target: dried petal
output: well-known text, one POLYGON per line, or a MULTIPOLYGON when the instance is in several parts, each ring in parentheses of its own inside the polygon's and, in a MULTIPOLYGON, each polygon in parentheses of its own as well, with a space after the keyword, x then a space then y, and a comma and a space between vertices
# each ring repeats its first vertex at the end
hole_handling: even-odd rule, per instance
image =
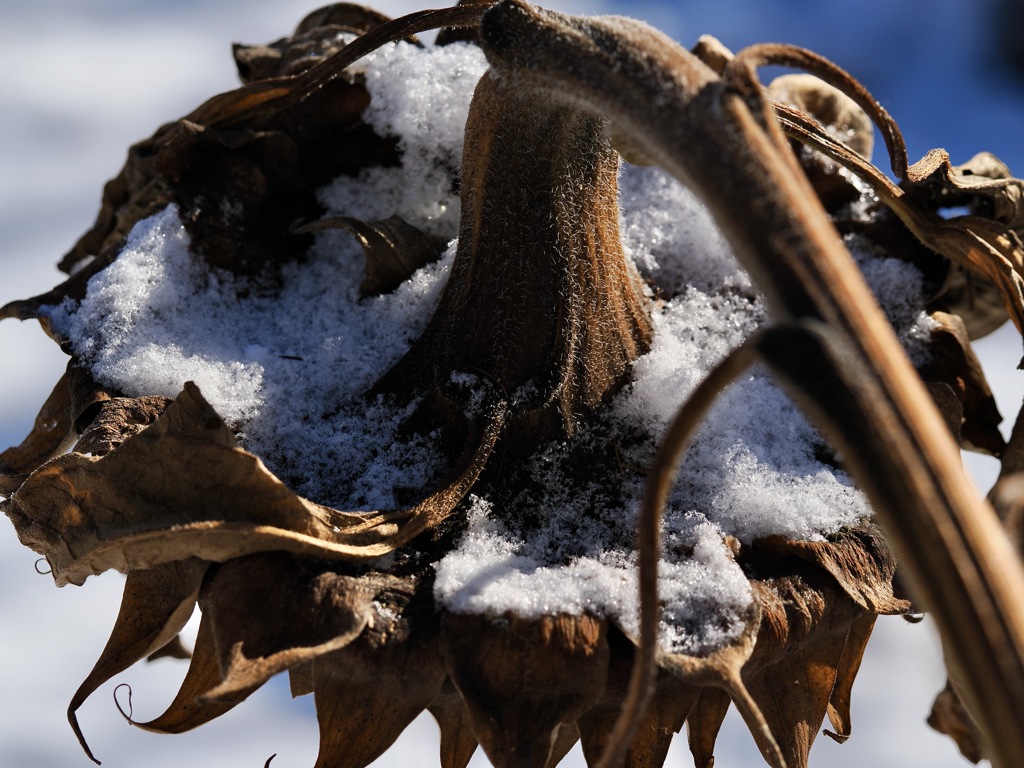
POLYGON ((712 35, 702 34, 690 52, 717 74, 721 74, 729 63, 735 58, 735 54, 719 40, 712 35))
POLYGON ((932 312, 931 317, 939 326, 931 331, 929 343, 929 357, 919 370, 924 381, 945 383, 950 387, 960 406, 960 418, 956 423, 954 434, 965 449, 999 456, 1006 445, 999 428, 1002 418, 980 363, 971 345, 966 326, 959 317, 940 312, 932 312))
POLYGON ((57 583, 80 583, 88 576, 111 568, 125 571, 194 556, 217 562, 259 551, 283 550, 329 558, 366 559, 388 553, 444 519, 474 484, 496 442, 504 423, 503 409, 486 408, 475 423, 468 446, 443 488, 412 508, 383 514, 342 512, 311 503, 291 492, 261 464, 258 458, 237 448, 233 436, 194 385, 189 384, 155 423, 100 459, 72 453, 58 458, 33 474, 4 505, 23 542, 48 558, 57 583), (189 478, 189 483, 167 482, 167 478, 189 478))
POLYGON ((559 728, 573 723, 599 700, 606 682, 608 660, 607 625, 594 617, 561 615, 527 619, 511 615, 498 618, 476 615, 446 614, 442 626, 441 649, 449 675, 467 704, 474 730, 490 761, 499 768, 538 766, 548 763, 559 728))
POLYGON ((366 222, 350 217, 333 217, 316 221, 296 228, 296 232, 306 233, 319 231, 330 228, 341 228, 349 230, 360 241, 366 257, 365 275, 360 287, 360 295, 364 297, 388 293, 394 290, 420 268, 440 258, 447 246, 447 241, 442 238, 426 233, 413 226, 397 214, 385 220, 377 222, 366 222))
MULTIPOLYGON (((948 155, 942 150, 934 150, 916 164, 908 168, 902 136, 888 113, 858 85, 859 102, 884 130, 894 170, 904 181, 902 187, 894 185, 882 172, 797 113, 779 108, 780 122, 789 135, 817 149, 848 168, 870 185, 883 203, 891 209, 922 244, 949 259, 956 265, 994 285, 999 291, 1006 311, 1019 330, 1024 330, 1024 247, 1020 235, 1024 183, 1011 177, 1003 163, 988 155, 977 159, 959 172, 949 163, 948 155), (937 208, 959 204, 966 199, 971 203, 973 214, 946 219, 939 215, 937 208), (984 176, 976 182, 970 179, 975 166, 984 176)), ((856 82, 843 73, 848 84, 856 82)))
POLYGON ((1009 168, 991 153, 983 152, 976 155, 963 165, 953 166, 945 150, 932 150, 919 161, 908 168, 905 180, 908 186, 908 195, 916 200, 926 198, 928 207, 937 208, 967 206, 977 215, 990 219, 1020 233, 1024 230, 1024 180, 1014 178, 1009 168))
POLYGON ((439 725, 441 737, 440 758, 441 768, 466 768, 478 745, 470 720, 470 714, 458 691, 447 677, 443 687, 428 709, 439 725))
POLYGON ((984 737, 962 702, 951 682, 947 680, 946 686, 937 696, 927 720, 928 724, 937 731, 951 737, 956 744, 964 758, 976 764, 986 757, 984 746, 984 737))
POLYGON ((221 683, 221 670, 218 660, 218 652, 211 621, 204 615, 200 622, 195 645, 188 671, 177 693, 171 703, 161 715, 147 722, 132 721, 133 725, 153 733, 172 734, 185 732, 211 721, 229 711, 250 696, 259 686, 238 690, 231 694, 212 699, 207 694, 221 683))
POLYGON ((98 404, 94 415, 73 448, 74 452, 98 457, 106 455, 116 448, 128 438, 134 436, 153 424, 170 403, 172 399, 165 397, 149 396, 137 398, 115 397, 98 404))
POLYGON ((284 77, 298 74, 318 64, 325 58, 344 47, 345 43, 340 33, 360 35, 388 21, 388 17, 367 7, 346 3, 336 3, 311 12, 297 26, 292 36, 267 45, 233 45, 233 53, 240 78, 246 83, 274 77, 284 77))
POLYGON ((437 626, 429 584, 418 583, 419 592, 410 592, 405 584, 399 590, 391 589, 374 604, 371 620, 363 634, 351 644, 315 659, 313 663, 315 696, 320 732, 320 750, 315 768, 362 768, 384 752, 419 713, 438 697, 446 677, 436 640, 437 626))
POLYGON ((815 565, 830 574, 853 602, 862 608, 877 614, 902 614, 910 609, 910 602, 895 596, 893 585, 896 569, 895 557, 881 529, 875 524, 865 521, 854 527, 845 528, 823 541, 790 540, 776 536, 759 539, 753 547, 758 556, 769 553, 774 556, 795 556, 815 565))
MULTIPOLYGON (((664 764, 673 736, 681 729, 701 691, 699 687, 688 685, 671 675, 662 673, 657 680, 655 693, 646 714, 629 746, 624 764, 628 768, 659 768, 664 764)), ((594 766, 604 753, 627 694, 630 675, 636 654, 633 645, 617 631, 610 631, 609 636, 610 658, 608 682, 602 699, 578 719, 578 723, 584 755, 589 766, 594 766)))
POLYGON ((864 613, 853 617, 846 643, 838 664, 835 684, 829 701, 827 713, 834 731, 825 730, 825 733, 839 743, 845 742, 851 733, 851 720, 850 707, 852 687, 860 666, 870 636, 877 617, 871 613, 864 613))
POLYGON ((700 693, 687 719, 688 741, 690 750, 694 760, 695 768, 714 768, 714 748, 718 735, 731 703, 729 695, 720 688, 706 687, 700 689, 700 693))
POLYGON ((71 400, 66 373, 57 383, 36 417, 33 428, 20 445, 7 448, 0 456, 0 494, 10 494, 20 486, 30 473, 43 463, 57 454, 68 439, 72 429, 71 400))
POLYGON ((191 616, 207 563, 193 558, 127 574, 120 610, 107 643, 92 670, 73 696, 68 709, 68 719, 86 754, 94 761, 98 763, 86 743, 77 720, 77 710, 94 691, 115 675, 162 648, 175 638, 191 616))
POLYGON ((209 617, 217 648, 222 672, 222 683, 205 694, 211 699, 260 686, 275 674, 346 646, 359 637, 373 617, 372 602, 384 591, 412 591, 416 585, 384 574, 344 575, 328 571, 283 553, 266 553, 233 559, 217 568, 204 586, 200 601, 204 615, 209 617), (275 616, 274 623, 263 620, 266 615, 275 616))
POLYGON ((825 128, 835 132, 839 139, 853 150, 866 159, 871 159, 874 139, 873 127, 867 114, 856 102, 841 91, 811 74, 791 74, 775 78, 768 86, 768 93, 772 99, 797 109, 815 119, 825 128))
POLYGON ((757 703, 784 756, 786 768, 805 768, 810 749, 827 711, 854 616, 861 611, 844 595, 821 578, 808 574, 807 580, 797 577, 768 580, 758 591, 764 616, 754 654, 743 672, 744 681, 752 697, 757 703))

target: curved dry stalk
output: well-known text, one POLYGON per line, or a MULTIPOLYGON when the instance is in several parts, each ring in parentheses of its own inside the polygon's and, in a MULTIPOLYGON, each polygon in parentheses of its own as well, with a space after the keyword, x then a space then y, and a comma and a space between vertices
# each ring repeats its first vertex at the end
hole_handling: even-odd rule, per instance
MULTIPOLYGON (((616 723, 597 768, 609 768, 621 764, 631 741, 653 695, 657 669, 658 630, 660 609, 658 603, 658 563, 661 555, 660 534, 661 515, 674 482, 683 455, 704 417, 722 391, 757 360, 756 334, 727 355, 699 384, 677 413, 666 431, 650 472, 638 522, 637 543, 639 560, 640 634, 628 691, 622 709, 622 715, 616 723)), ((742 700, 749 706, 743 711, 756 721, 757 708, 748 695, 742 700)))
POLYGON ((343 75, 349 66, 387 43, 398 41, 421 32, 442 28, 476 27, 487 5, 468 5, 449 8, 419 11, 382 23, 354 40, 323 63, 294 76, 266 79, 247 86, 248 96, 243 104, 231 92, 213 97, 186 118, 201 124, 224 127, 245 121, 269 109, 280 109, 289 104, 303 101, 313 96, 343 75))
MULTIPOLYGON (((935 615, 939 629, 956 662, 968 673, 973 708, 992 741, 994 764, 1009 768, 1024 752, 1024 734, 1019 727, 1019 712, 1024 711, 1024 614, 1018 597, 1024 593, 1024 569, 994 514, 965 478, 956 446, 787 145, 787 141, 756 81, 723 83, 712 70, 668 38, 638 22, 622 19, 575 19, 535 9, 517 0, 504 0, 483 16, 481 40, 492 65, 532 86, 595 109, 638 138, 653 159, 695 191, 710 208, 743 264, 764 292, 777 322, 788 324, 812 319, 828 324, 830 337, 871 385, 871 395, 852 404, 868 439, 847 441, 844 433, 829 432, 845 453, 849 468, 869 497, 907 571, 915 594, 935 615)), ((838 394, 818 390, 811 395, 820 409, 845 408, 838 394)))
POLYGON ((759 67, 771 65, 790 67, 806 71, 839 90, 860 106, 879 130, 887 147, 891 168, 899 179, 906 179, 909 162, 904 138, 898 126, 891 116, 860 82, 847 72, 819 54, 797 46, 781 44, 757 44, 743 49, 723 68, 722 77, 726 84, 740 92, 757 83, 756 71, 759 67))

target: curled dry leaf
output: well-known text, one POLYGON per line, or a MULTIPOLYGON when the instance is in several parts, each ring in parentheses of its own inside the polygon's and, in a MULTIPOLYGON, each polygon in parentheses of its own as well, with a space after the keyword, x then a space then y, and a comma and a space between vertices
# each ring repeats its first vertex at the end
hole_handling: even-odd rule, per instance
POLYGON ((903 136, 889 114, 851 77, 818 58, 787 47, 768 47, 767 51, 758 50, 750 57, 759 63, 775 63, 811 67, 833 85, 845 86, 881 130, 899 186, 854 150, 799 113, 777 104, 780 121, 789 136, 824 153, 870 185, 880 200, 927 249, 952 261, 948 289, 978 338, 1002 324, 1001 313, 992 310, 988 301, 981 301, 975 318, 974 301, 960 299, 955 295, 962 284, 958 270, 968 271, 972 278, 995 287, 1002 300, 1003 311, 1024 331, 1024 246, 1021 241, 1024 183, 1012 175, 1004 164, 989 153, 981 153, 963 166, 952 166, 945 150, 933 150, 912 166, 908 164, 903 136), (942 210, 966 207, 969 213, 944 219, 942 210))
POLYGON ((408 279, 419 269, 440 258, 447 245, 443 239, 420 231, 397 215, 381 222, 365 222, 349 217, 330 217, 297 227, 296 232, 309 233, 331 228, 343 228, 355 235, 364 249, 366 260, 364 279, 359 289, 362 297, 391 292, 408 279))
POLYGON ((985 757, 984 738, 951 683, 947 680, 947 685, 937 696, 927 721, 932 728, 949 736, 955 742, 964 758, 976 764, 985 757))
MULTIPOLYGON (((203 616, 182 688, 162 714, 138 727, 173 734, 201 725, 238 705, 271 676, 287 670, 295 695, 314 694, 320 728, 319 766, 364 766, 379 757, 423 709, 441 724, 441 765, 464 768, 479 742, 495 766, 554 766, 579 739, 589 765, 659 766, 684 723, 698 768, 710 768, 725 710, 735 703, 770 766, 801 767, 826 716, 838 741, 849 738, 852 687, 876 616, 911 610, 896 584, 896 560, 883 529, 864 518, 805 536, 756 533, 739 541, 692 510, 671 519, 673 547, 660 556, 658 517, 684 446, 721 388, 758 356, 766 360, 821 423, 870 497, 920 589, 932 562, 912 545, 921 530, 894 517, 892 508, 970 509, 951 466, 952 443, 843 249, 827 217, 936 274, 935 293, 951 296, 960 269, 994 285, 1018 325, 1022 318, 1021 183, 988 154, 958 168, 937 153, 909 168, 896 124, 852 78, 810 52, 776 45, 732 53, 707 37, 690 54, 643 24, 621 19, 575 19, 507 0, 389 19, 365 8, 338 3, 306 16, 292 36, 265 46, 235 46, 242 87, 218 96, 133 148, 121 174, 107 185, 97 222, 61 263, 70 279, 47 294, 3 307, 0 317, 38 318, 69 350, 75 347, 53 309, 82 302, 92 280, 117 262, 132 227, 171 205, 189 234, 193 257, 209 275, 253 277, 252 293, 283 290, 326 230, 341 227, 359 239, 365 259, 359 302, 401 292, 446 250, 445 239, 396 210, 378 218, 331 214, 318 192, 328 181, 411 164, 399 137, 377 133, 366 114, 373 98, 357 61, 379 47, 433 27, 447 27, 439 43, 478 42, 492 67, 479 80, 469 109, 459 175, 445 180, 462 198, 457 244, 432 313, 400 355, 357 393, 366 409, 388 402, 403 413, 398 435, 432 440, 443 468, 403 491, 411 503, 372 510, 339 509, 304 497, 269 469, 191 382, 174 395, 122 392, 98 383, 79 351, 24 442, 1 456, 3 507, 23 542, 45 556, 61 586, 111 568, 128 573, 122 606, 106 649, 72 700, 68 715, 84 746, 74 713, 101 683, 171 643, 197 603, 203 616), (635 368, 669 323, 658 316, 683 290, 659 300, 622 245, 616 148, 630 159, 656 164, 695 187, 765 295, 780 327, 757 333, 711 371, 671 426, 613 420, 614 399, 636 385, 635 368), (635 465, 653 460, 640 532, 640 610, 627 577, 611 600, 531 610, 455 605, 437 583, 444 558, 491 526, 541 540, 563 494, 584 498, 570 529, 628 530, 601 552, 581 539, 556 543, 549 561, 529 565, 526 593, 538 592, 552 573, 602 559, 633 575, 628 539, 641 487, 620 456, 620 441, 635 465), (678 569, 709 561, 742 582, 743 601, 695 596, 685 611, 657 594, 659 562, 678 569), (896 219, 877 208, 854 224, 840 208, 858 194, 841 165, 871 186, 896 219), (893 184, 869 162, 871 120, 880 126, 901 185, 893 184), (753 74, 764 63, 795 65, 813 74, 777 80, 768 101, 753 74), (540 467, 553 462, 566 486, 538 491, 540 467), (814 150, 792 155, 779 127, 814 150), (968 205, 971 215, 943 220, 941 208, 968 205)), ((961 319, 937 312, 920 366, 951 431, 965 446, 999 454, 998 415, 961 319)), ((1007 755, 1005 724, 983 707, 981 719, 1007 755)), ((501 578, 483 571, 459 586, 467 594, 501 578)), ((727 311, 729 300, 760 301, 732 286, 715 297, 727 311)), ((839 461, 816 442, 825 469, 839 461)), ((993 314, 966 324, 989 328, 993 314)))

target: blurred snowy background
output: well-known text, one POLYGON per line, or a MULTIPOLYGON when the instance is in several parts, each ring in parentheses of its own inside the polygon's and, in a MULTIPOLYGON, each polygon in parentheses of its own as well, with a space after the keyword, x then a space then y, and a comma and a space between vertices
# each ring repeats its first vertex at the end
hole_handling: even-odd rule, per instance
MULTIPOLYGON (((127 147, 216 93, 235 86, 230 42, 265 42, 285 35, 318 3, 259 0, 0 0, 0 304, 46 291, 62 278, 53 265, 94 219, 103 183, 120 169, 127 147)), ((1002 46, 1019 38, 1024 5, 1017 0, 862 0, 853 4, 807 0, 688 0, 684 3, 553 0, 549 6, 580 13, 621 13, 650 21, 689 47, 701 33, 714 34, 734 50, 758 41, 791 42, 815 49, 854 73, 892 112, 905 132, 912 162, 932 147, 946 147, 958 164, 980 150, 990 150, 1024 175, 1024 73, 1014 79, 1002 46)), ((99 653, 117 611, 122 578, 114 573, 62 591, 34 570, 35 555, 18 544, 12 528, 0 520, 0 765, 16 768, 59 768, 88 765, 63 717, 67 702, 99 653)), ((79 714, 94 752, 111 768, 197 764, 255 768, 277 753, 273 766, 312 766, 317 752, 316 722, 310 699, 290 700, 285 679, 276 680, 219 721, 180 737, 158 737, 127 726, 110 701, 115 683, 130 682, 137 716, 146 720, 164 709, 184 672, 184 664, 164 661, 130 670, 96 693, 79 714)), ((854 693, 854 735, 845 746, 820 737, 811 756, 811 765, 832 767, 926 765, 943 768, 967 765, 950 741, 930 731, 923 721, 944 677, 932 628, 891 619, 880 621, 854 693)), ((35 324, 0 323, 0 445, 19 443, 64 366, 64 358, 35 324)), ((979 344, 1007 419, 1013 421, 1024 387, 1015 368, 1021 344, 1011 327, 979 344)), ((377 765, 383 766, 436 765, 437 731, 429 717, 422 717, 377 765)), ((719 739, 716 767, 760 766, 762 762, 738 718, 731 715, 719 739)), ((986 490, 993 478, 994 462, 971 460, 971 471, 986 490)), ((408 0, 379 0, 376 7, 392 16, 418 9, 408 0)), ((691 765, 684 738, 678 738, 668 765, 691 765)), ((577 768, 584 764, 577 748, 565 764, 577 768)), ((488 764, 479 752, 473 765, 488 764)))

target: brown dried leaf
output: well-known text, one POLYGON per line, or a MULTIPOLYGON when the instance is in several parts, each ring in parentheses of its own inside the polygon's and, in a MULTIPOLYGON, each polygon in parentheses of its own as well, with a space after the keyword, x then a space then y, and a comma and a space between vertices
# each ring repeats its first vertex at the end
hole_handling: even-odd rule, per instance
POLYGON ((956 744, 964 758, 976 764, 986 757, 984 746, 984 736, 963 704, 951 682, 947 680, 945 688, 937 695, 927 721, 932 728, 951 737, 956 744))
POLYGON ((19 487, 29 474, 42 464, 68 447, 75 432, 82 433, 111 395, 93 379, 85 369, 72 360, 38 414, 32 431, 19 446, 9 448, 0 455, 0 493, 10 494, 19 487))
POLYGON ((315 659, 313 663, 315 696, 320 733, 320 747, 316 768, 362 768, 384 753, 412 720, 439 696, 445 679, 445 672, 437 644, 437 618, 432 601, 432 581, 426 580, 389 586, 373 605, 369 623, 361 636, 351 644, 315 659))
POLYGON ((718 734, 731 704, 730 696, 722 689, 710 687, 701 688, 698 696, 687 719, 688 741, 689 747, 694 760, 695 768, 714 768, 714 749, 718 734))
POLYGON ((221 674, 215 637, 210 620, 204 615, 201 619, 189 668, 177 694, 164 712, 152 720, 145 722, 131 721, 133 725, 154 733, 171 734, 182 733, 211 721, 224 714, 243 701, 256 690, 258 686, 237 691, 231 695, 212 700, 206 695, 221 682, 221 674))
POLYGON ((71 412, 74 430, 79 434, 83 433, 104 402, 117 395, 96 381, 89 370, 83 365, 73 359, 68 364, 67 372, 71 401, 71 412))
POLYGON ((793 576, 755 583, 763 612, 763 620, 753 656, 743 671, 743 679, 781 749, 787 768, 805 768, 811 746, 826 715, 854 616, 861 611, 836 587, 823 582, 827 577, 814 579, 818 584, 793 576))
MULTIPOLYGON (((320 213, 313 190, 341 174, 354 174, 366 166, 398 163, 394 139, 377 136, 360 118, 369 100, 367 90, 346 71, 352 63, 386 42, 402 39, 438 24, 460 26, 475 24, 483 7, 425 12, 374 26, 368 33, 296 74, 256 81, 214 97, 177 122, 163 126, 152 137, 131 147, 125 168, 105 187, 101 209, 93 226, 59 264, 66 273, 93 256, 98 256, 90 275, 107 265, 134 223, 175 202, 190 232, 220 233, 216 243, 196 237, 205 258, 221 266, 249 273, 278 262, 282 256, 256 235, 265 235, 285 253, 302 254, 302 244, 288 234, 293 219, 314 220, 320 213), (205 205, 214 189, 221 198, 219 206, 205 205), (274 185, 283 179, 288 182, 282 189, 274 185), (233 241, 229 235, 232 225, 236 227, 233 241)), ((317 24, 331 25, 337 8, 311 14, 301 26, 300 37, 310 34, 317 24)), ((80 298, 85 282, 76 274, 61 291, 80 298)), ((34 310, 19 303, 0 310, 2 317, 34 310)), ((365 11, 360 25, 373 21, 365 11)))
MULTIPOLYGON (((836 136, 853 151, 866 159, 870 159, 874 141, 874 127, 868 115, 860 105, 841 90, 825 82, 814 74, 787 74, 776 78, 768 85, 768 95, 779 105, 794 109, 814 120, 832 136, 836 136)), ((808 148, 794 147, 799 163, 826 210, 833 213, 841 210, 861 197, 861 193, 848 175, 839 172, 841 167, 829 158, 808 148)))
POLYGON ((780 536, 773 536, 760 539, 754 544, 756 556, 770 555, 780 557, 794 556, 814 565, 831 575, 849 598, 857 605, 876 614, 889 615, 907 613, 911 607, 910 603, 894 594, 893 582, 896 571, 895 557, 881 529, 873 523, 864 520, 856 526, 845 528, 823 541, 790 540, 780 536))
POLYGON ((136 398, 115 397, 99 403, 95 412, 88 425, 81 434, 73 449, 75 453, 92 455, 98 457, 108 454, 126 440, 142 431, 155 422, 171 402, 171 398, 159 396, 148 396, 136 398))
POLYGON ((837 88, 826 83, 816 76, 808 74, 788 74, 776 78, 768 85, 768 94, 774 101, 783 103, 800 111, 814 119, 825 128, 830 128, 841 136, 843 143, 869 161, 873 152, 874 134, 872 123, 866 112, 851 98, 837 88))
MULTIPOLYGON (((303 143, 286 130, 239 126, 218 129, 185 118, 168 128, 156 150, 156 171, 160 183, 165 184, 192 239, 193 250, 211 266, 241 274, 261 274, 276 264, 301 258, 312 243, 308 236, 296 236, 289 228, 294 219, 314 217, 319 210, 314 182, 304 167, 303 143), (218 205, 208 205, 210 199, 218 199, 218 205)), ((350 107, 358 114, 364 104, 350 107)))
POLYGON ((326 571, 310 562, 282 553, 271 552, 237 558, 219 566, 207 581, 200 597, 200 606, 211 624, 222 672, 222 683, 205 694, 211 700, 260 686, 273 675, 348 645, 361 634, 373 614, 370 603, 384 591, 411 591, 415 587, 396 577, 378 574, 351 576, 326 571), (265 621, 267 616, 275 617, 272 622, 265 621))
POLYGON ((310 694, 314 692, 314 676, 312 662, 296 664, 288 669, 290 690, 292 697, 296 698, 310 694))
MULTIPOLYGON (((870 108, 866 110, 884 130, 894 170, 904 183, 897 187, 880 170, 828 134, 797 111, 778 106, 780 123, 790 136, 817 149, 849 169, 870 185, 885 205, 890 208, 922 244, 973 274, 996 286, 1002 297, 1005 309, 1019 330, 1024 331, 1024 247, 1020 236, 1022 205, 1024 182, 1010 177, 1008 169, 991 155, 980 156, 959 169, 951 165, 944 150, 934 150, 916 164, 908 168, 903 140, 896 125, 875 100, 856 84, 870 108), (970 203, 972 214, 945 220, 938 212, 938 208, 958 204, 964 200, 970 203), (976 169, 981 174, 993 174, 977 180, 969 180, 976 169)), ((842 73, 847 84, 856 82, 848 75, 842 73)))
POLYGON ((839 661, 835 683, 828 706, 827 714, 834 731, 825 730, 826 734, 841 744, 847 740, 852 731, 850 707, 852 687, 860 666, 865 650, 876 620, 875 614, 869 612, 856 615, 852 620, 845 647, 839 661))
MULTIPOLYGON (((996 456, 1000 456, 1006 444, 998 427, 1002 418, 980 363, 972 347, 966 326, 959 317, 941 312, 932 312, 931 317, 939 326, 931 331, 929 343, 929 358, 918 370, 927 383, 939 382, 949 386, 960 406, 960 418, 956 422, 954 433, 963 448, 996 456)), ((946 409, 940 408, 946 416, 946 409)))
POLYGON ((440 490, 412 508, 388 513, 344 512, 317 505, 292 493, 252 455, 236 447, 233 436, 194 385, 188 384, 155 423, 101 458, 68 453, 35 472, 3 506, 23 542, 48 558, 57 584, 82 582, 88 576, 111 568, 125 571, 194 556, 218 562, 256 552, 278 549, 328 559, 367 559, 391 552, 447 517, 476 481, 504 425, 504 407, 487 408, 472 427, 465 452, 440 490))
POLYGON ((125 583, 120 610, 106 645, 89 675, 78 688, 69 705, 68 718, 73 730, 86 753, 93 761, 98 763, 86 743, 77 719, 77 710, 97 688, 138 661, 156 652, 175 639, 192 614, 200 585, 208 564, 193 558, 129 573, 125 583))
POLYGON ((909 195, 916 199, 923 198, 931 208, 966 206, 979 215, 1020 233, 1024 230, 1024 181, 1014 178, 1009 168, 996 157, 988 152, 979 153, 963 165, 953 166, 946 150, 936 149, 908 168, 905 180, 909 195))
POLYGON ((1022 413, 1011 437, 1010 446, 1004 458, 1002 470, 999 479, 990 492, 989 497, 1010 539, 1020 552, 1024 553, 1024 475, 1021 468, 1022 456, 1020 438, 1024 433, 1021 429, 1024 424, 1024 411, 1022 413))
POLYGON ((571 725, 600 699, 605 686, 609 656, 606 622, 586 615, 574 616, 560 614, 531 620, 511 615, 497 617, 463 614, 445 614, 442 625, 441 649, 449 675, 468 706, 473 728, 490 761, 498 768, 547 765, 560 727, 571 725))
POLYGON ((1000 328, 1009 318, 1002 293, 996 285, 972 271, 955 264, 948 263, 945 278, 926 305, 928 310, 944 312, 961 317, 971 340, 982 338, 1000 328))
POLYGON ((245 83, 271 78, 282 77, 299 74, 345 46, 341 33, 361 35, 390 20, 387 16, 367 7, 346 3, 337 3, 317 9, 310 13, 298 24, 292 36, 266 45, 251 45, 235 44, 232 49, 240 78, 245 83))
POLYGON ((68 385, 68 378, 66 372, 57 383, 36 417, 31 431, 19 445, 7 448, 0 456, 0 494, 9 494, 16 490, 32 472, 43 463, 59 453, 68 440, 73 428, 71 413, 71 397, 68 385))
POLYGON ((576 723, 564 723, 556 729, 552 746, 545 768, 555 768, 576 744, 580 739, 580 734, 576 723))
POLYGON ((145 657, 147 662, 153 662, 164 658, 180 660, 190 660, 192 656, 191 651, 185 646, 184 642, 179 634, 161 648, 145 657))

